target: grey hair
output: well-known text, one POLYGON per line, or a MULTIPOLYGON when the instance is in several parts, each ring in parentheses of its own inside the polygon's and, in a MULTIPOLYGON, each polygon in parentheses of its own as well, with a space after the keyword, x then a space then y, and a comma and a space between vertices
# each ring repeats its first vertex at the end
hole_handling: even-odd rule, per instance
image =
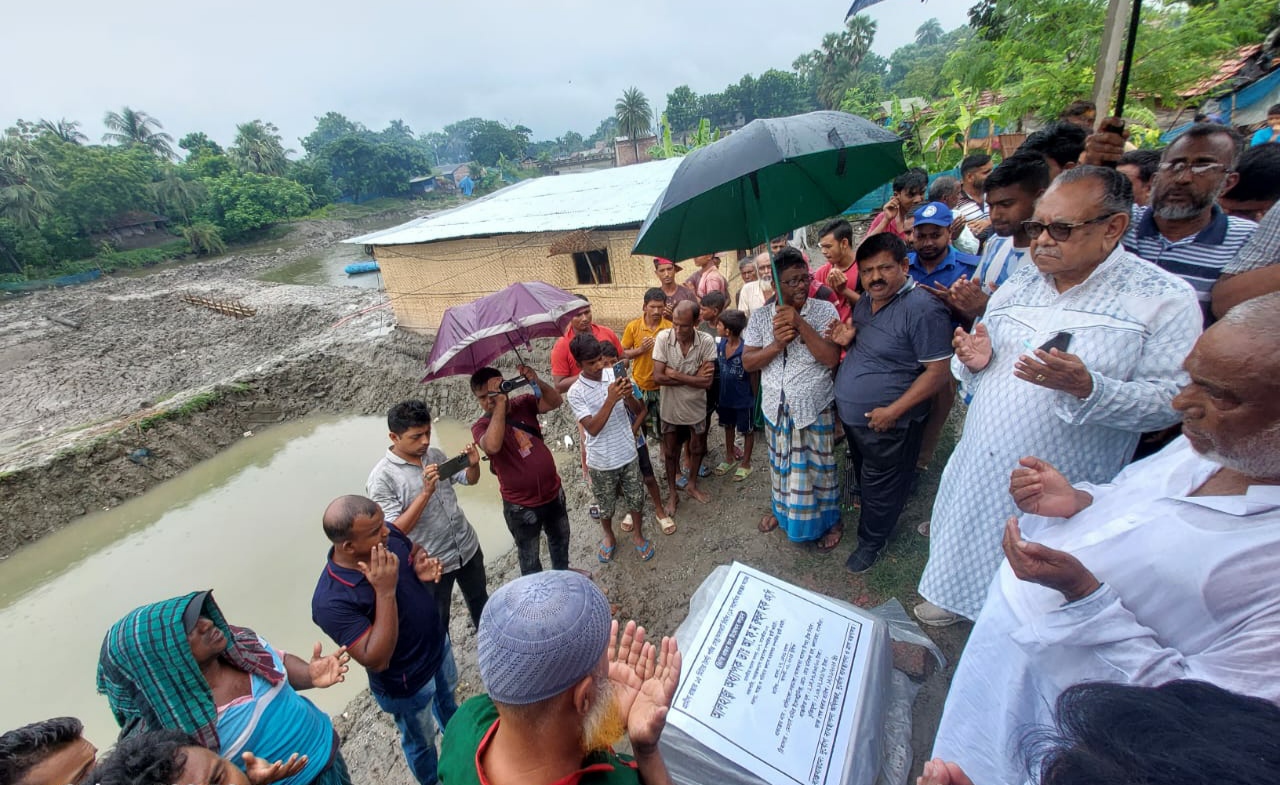
POLYGON ((1096 182, 1101 186, 1102 192, 1101 208, 1108 214, 1123 213, 1127 215, 1131 213, 1133 202, 1132 185, 1127 177, 1113 168, 1085 165, 1065 170, 1055 179, 1054 184, 1064 185, 1087 180, 1096 182))
POLYGON ((1266 336, 1274 340, 1280 333, 1280 292, 1273 292, 1250 299, 1235 305, 1219 320, 1218 324, 1240 327, 1255 335, 1266 336))
POLYGON ((929 189, 928 195, 928 199, 933 202, 944 202, 953 195, 958 193, 961 187, 960 181, 954 177, 948 176, 939 176, 934 180, 929 189))

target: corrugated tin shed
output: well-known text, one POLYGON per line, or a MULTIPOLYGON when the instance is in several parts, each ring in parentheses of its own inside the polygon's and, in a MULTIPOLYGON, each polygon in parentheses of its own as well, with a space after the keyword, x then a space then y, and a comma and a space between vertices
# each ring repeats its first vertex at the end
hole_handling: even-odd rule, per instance
POLYGON ((345 243, 380 246, 417 244, 460 238, 640 225, 669 182, 680 162, 679 157, 617 168, 525 180, 462 206, 384 230, 348 239, 345 243))

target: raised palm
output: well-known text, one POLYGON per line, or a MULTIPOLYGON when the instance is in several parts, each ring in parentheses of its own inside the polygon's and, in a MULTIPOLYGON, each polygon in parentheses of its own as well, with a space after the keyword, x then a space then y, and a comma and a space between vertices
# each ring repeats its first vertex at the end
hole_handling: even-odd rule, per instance
POLYGON ((633 621, 626 623, 619 638, 619 624, 613 621, 607 657, 609 661, 609 678, 622 716, 626 717, 627 732, 634 750, 642 751, 655 745, 665 724, 666 714, 678 684, 681 667, 681 656, 673 638, 663 637, 660 650, 645 640, 645 630, 633 621))
POLYGON ((655 748, 665 725, 667 714, 679 682, 682 660, 676 641, 669 637, 664 637, 661 642, 660 659, 651 676, 644 681, 630 708, 627 723, 628 733, 633 747, 638 753, 655 748))
POLYGON ((990 336, 984 323, 979 322, 974 328, 973 333, 966 333, 962 327, 956 328, 953 340, 956 357, 971 371, 976 373, 986 368, 992 357, 992 345, 990 336))

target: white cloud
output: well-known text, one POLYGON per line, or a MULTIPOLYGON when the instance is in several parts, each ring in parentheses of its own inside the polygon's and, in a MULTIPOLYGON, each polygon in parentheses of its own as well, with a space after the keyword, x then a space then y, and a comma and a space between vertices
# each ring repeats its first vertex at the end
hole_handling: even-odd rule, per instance
MULTIPOLYGON (((329 0, 235 0, 197 5, 141 0, 122 5, 86 0, 23 3, 6 15, 9 68, 0 77, 0 127, 20 118, 78 119, 91 139, 101 136, 103 112, 127 105, 157 117, 175 138, 199 130, 225 144, 231 141, 236 123, 257 119, 276 123, 291 148, 314 127, 314 118, 333 109, 376 129, 399 117, 421 133, 473 115, 527 125, 538 139, 554 137, 569 129, 588 135, 629 85, 641 88, 659 112, 670 89, 686 83, 697 93, 716 92, 747 74, 788 67, 797 56, 817 46, 825 33, 839 29, 850 0, 672 2, 605 5, 557 0, 533 3, 498 0, 427 2, 376 0, 358 3, 329 0)), ((951 0, 885 0, 868 11, 880 26, 874 50, 885 55, 911 41, 921 21, 936 15, 948 30, 965 22, 968 3, 951 0)))

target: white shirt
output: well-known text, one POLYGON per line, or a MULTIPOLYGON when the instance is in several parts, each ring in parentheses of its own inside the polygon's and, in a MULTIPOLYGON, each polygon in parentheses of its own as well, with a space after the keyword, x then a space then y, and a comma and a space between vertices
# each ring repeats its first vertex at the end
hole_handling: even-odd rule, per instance
MULTIPOLYGON (((832 370, 819 363, 802 340, 798 339, 789 344, 785 354, 776 357, 761 371, 761 401, 763 417, 772 425, 777 425, 782 402, 787 402, 795 428, 805 428, 817 421, 818 415, 834 402, 834 384, 832 370)), ((761 348, 774 342, 773 321, 777 304, 755 310, 742 336, 745 347, 761 348)), ((821 336, 839 316, 835 306, 828 301, 808 298, 799 315, 821 336)))
MULTIPOLYGON (((604 471, 616 469, 626 465, 637 457, 636 444, 624 403, 620 400, 615 403, 613 411, 602 429, 594 437, 583 428, 588 468, 604 471)), ((612 368, 604 368, 600 382, 593 381, 581 375, 568 390, 567 399, 577 421, 594 416, 604 406, 609 386, 615 379, 612 368)))
POLYGON ((1280 701, 1280 593, 1275 588, 1275 576, 1280 575, 1280 486, 1251 486, 1243 496, 1190 497, 1220 467, 1195 453, 1181 437, 1157 455, 1126 468, 1111 485, 1077 485, 1094 496, 1093 504, 1070 519, 1022 516, 1023 537, 1075 555, 1104 585, 1094 594, 1067 605, 1060 593, 1016 578, 1006 560, 998 571, 953 679, 932 755, 957 762, 976 784, 1025 783, 1020 752, 1023 732, 1051 722, 1056 698, 1070 685, 1091 679, 1150 686, 1176 679, 1198 679, 1232 691, 1280 701))

